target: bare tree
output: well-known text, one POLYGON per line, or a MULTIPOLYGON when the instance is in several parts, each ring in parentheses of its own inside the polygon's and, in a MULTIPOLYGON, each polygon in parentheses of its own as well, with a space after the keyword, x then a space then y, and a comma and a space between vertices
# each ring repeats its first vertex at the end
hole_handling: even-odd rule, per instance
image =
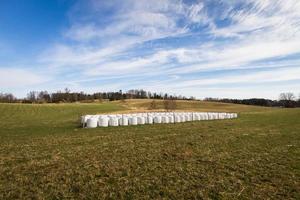
POLYGON ((33 91, 30 91, 27 95, 27 99, 32 103, 36 102, 37 98, 37 92, 33 91))
POLYGON ((282 93, 279 95, 279 99, 283 104, 284 107, 294 107, 296 106, 296 102, 295 100, 296 98, 294 94, 290 92, 286 92, 288 93, 282 93))
POLYGON ((293 93, 289 92, 287 93, 281 93, 279 97, 279 100, 281 100, 294 101, 296 97, 295 96, 293 93))
POLYGON ((41 91, 37 93, 37 100, 42 103, 49 102, 51 101, 51 98, 48 92, 46 91, 41 91))
POLYGON ((10 93, 4 93, 6 94, 0 93, 0 102, 6 103, 10 103, 15 102, 16 98, 15 96, 14 98, 14 95, 10 93))

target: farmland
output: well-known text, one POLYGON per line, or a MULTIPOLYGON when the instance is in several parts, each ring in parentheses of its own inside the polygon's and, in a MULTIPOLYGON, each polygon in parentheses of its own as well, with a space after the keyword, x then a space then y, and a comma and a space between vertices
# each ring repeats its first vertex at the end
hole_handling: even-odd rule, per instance
MULTIPOLYGON (((137 112, 147 110, 151 101, 147 100, 126 100, 128 101, 82 104, 44 104, 38 105, 0 104, 0 199, 61 199, 65 198, 76 199, 191 199, 300 199, 300 109, 269 108, 219 103, 192 101, 179 101, 177 106, 179 110, 238 112, 241 117, 231 120, 186 122, 178 124, 163 124, 87 129, 80 128, 78 121, 80 115, 84 114, 137 112)), ((158 110, 163 110, 163 102, 158 102, 158 110)))

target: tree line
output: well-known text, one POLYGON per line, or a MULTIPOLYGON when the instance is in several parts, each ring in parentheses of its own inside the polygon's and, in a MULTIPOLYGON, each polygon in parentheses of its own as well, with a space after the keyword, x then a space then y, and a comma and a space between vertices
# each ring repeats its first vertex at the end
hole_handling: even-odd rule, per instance
POLYGON ((278 100, 273 100, 261 98, 241 99, 231 99, 225 98, 221 99, 215 98, 207 98, 203 99, 206 101, 210 101, 228 103, 242 104, 249 105, 261 106, 270 107, 282 107, 291 108, 300 107, 300 93, 298 99, 295 94, 290 92, 286 92, 288 93, 281 93, 279 96, 278 100))
POLYGON ((0 102, 5 103, 17 103, 15 102, 22 103, 59 103, 66 102, 64 103, 81 102, 109 101, 131 99, 162 99, 183 100, 194 100, 194 97, 190 97, 188 98, 184 96, 180 95, 174 95, 176 94, 171 95, 167 93, 159 93, 146 91, 142 89, 134 89, 124 92, 121 90, 117 92, 100 92, 89 94, 82 92, 71 92, 67 87, 65 90, 52 93, 50 93, 47 91, 30 91, 27 95, 27 97, 22 99, 16 98, 13 94, 9 93, 0 93, 0 102))
MULTIPOLYGON (((195 100, 195 97, 187 97, 180 95, 171 95, 167 93, 159 93, 146 91, 142 89, 133 89, 126 92, 122 92, 122 90, 115 92, 100 92, 89 94, 82 92, 71 92, 67 87, 65 90, 52 93, 50 93, 47 91, 31 91, 28 93, 26 98, 16 98, 13 94, 9 93, 0 93, 0 103, 59 103, 66 102, 64 103, 81 102, 110 101, 118 100, 135 99, 153 99, 176 100, 195 100)), ((241 104, 271 107, 284 107, 289 108, 300 107, 300 94, 298 99, 294 93, 286 92, 288 93, 280 93, 278 100, 273 100, 261 98, 242 99, 214 98, 208 97, 203 100, 207 101, 241 104)), ((169 108, 175 107, 173 101, 165 101, 165 107, 169 108)))

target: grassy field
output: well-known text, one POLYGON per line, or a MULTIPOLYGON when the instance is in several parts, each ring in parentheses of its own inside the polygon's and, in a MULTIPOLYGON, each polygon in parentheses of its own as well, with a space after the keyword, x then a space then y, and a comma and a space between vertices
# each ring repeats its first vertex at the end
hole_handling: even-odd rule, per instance
MULTIPOLYGON (((122 127, 114 127, 91 129, 83 129, 78 126, 78 117, 82 114, 137 111, 148 109, 150 101, 144 100, 95 104, 24 105, 16 104, 0 104, 0 199, 150 199, 300 199, 300 109, 281 109, 206 102, 178 102, 178 109, 183 110, 239 112, 240 118, 231 120, 189 122, 177 124, 162 124, 122 127)), ((158 103, 161 109, 162 103, 158 103)))

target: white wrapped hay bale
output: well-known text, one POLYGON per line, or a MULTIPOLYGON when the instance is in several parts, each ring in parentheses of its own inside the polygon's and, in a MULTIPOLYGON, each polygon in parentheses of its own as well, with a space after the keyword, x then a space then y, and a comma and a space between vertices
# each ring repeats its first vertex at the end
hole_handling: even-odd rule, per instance
POLYGON ((138 124, 137 117, 135 116, 131 116, 133 117, 129 118, 129 125, 137 125, 138 124))
POLYGON ((214 113, 213 116, 214 114, 214 120, 215 120, 219 119, 219 117, 218 113, 214 113))
POLYGON ((200 119, 200 115, 197 113, 195 113, 193 118, 195 122, 196 121, 199 121, 200 119))
POLYGON ((206 120, 212 120, 213 118, 211 113, 207 113, 207 117, 208 119, 206 120))
POLYGON ((186 120, 185 115, 180 115, 181 121, 181 122, 185 122, 186 120))
POLYGON ((123 116, 126 117, 128 118, 128 121, 132 116, 132 114, 127 114, 123 116))
POLYGON ((193 121, 193 117, 192 113, 190 113, 188 114, 189 118, 189 121, 193 121))
POLYGON ((224 114, 224 119, 229 119, 229 114, 227 113, 224 114))
POLYGON ((128 118, 127 117, 123 117, 119 119, 119 125, 122 126, 128 126, 128 118))
POLYGON ((218 113, 218 119, 224 119, 224 113, 218 113))
POLYGON ((204 113, 203 116, 204 120, 209 120, 209 113, 204 113))
POLYGON ((228 112, 226 115, 226 119, 230 119, 230 114, 228 112))
POLYGON ((117 116, 115 114, 111 114, 106 116, 109 118, 113 118, 117 116))
POLYGON ((88 119, 92 117, 91 115, 83 115, 85 116, 81 116, 81 124, 85 127, 88 119))
POLYGON ((92 118, 87 119, 87 126, 85 127, 90 128, 96 128, 98 123, 98 119, 96 118, 90 117, 92 118))
POLYGON ((224 113, 224 119, 229 119, 229 114, 228 113, 224 113))
POLYGON ((189 114, 189 120, 192 121, 194 120, 193 116, 194 118, 193 113, 189 113, 188 116, 189 114))
POLYGON ((151 116, 149 116, 145 119, 147 119, 146 122, 148 124, 153 124, 153 117, 151 116))
POLYGON ((219 119, 224 119, 224 113, 219 113, 218 116, 219 119))
POLYGON ((214 120, 218 119, 218 114, 216 113, 212 113, 212 119, 214 120))
POLYGON ((176 123, 188 121, 210 120, 225 119, 231 119, 239 117, 237 113, 228 113, 206 112, 208 113, 202 112, 173 112, 175 113, 167 112, 159 112, 155 113, 146 113, 126 114, 120 115, 122 114, 100 115, 87 115, 81 116, 81 124, 85 127, 92 128, 96 128, 97 126, 101 127, 114 126, 122 126, 142 124, 165 123, 176 123))
POLYGON ((99 116, 98 122, 98 126, 101 127, 108 127, 109 123, 109 118, 107 117, 102 117, 104 116, 100 117, 99 116))
POLYGON ((138 124, 145 124, 145 118, 143 116, 139 116, 138 118, 137 116, 138 124))
POLYGON ((184 114, 184 119, 185 117, 184 121, 189 121, 189 116, 186 114, 184 114))
POLYGON ((162 123, 169 123, 169 119, 168 116, 162 116, 162 123))
POLYGON ((119 122, 117 117, 110 117, 109 122, 109 126, 118 126, 119 125, 118 121, 119 122))
POLYGON ((116 114, 116 117, 119 119, 123 117, 121 114, 116 114))
POLYGON ((189 114, 185 114, 185 121, 190 122, 188 121, 192 121, 192 116, 189 114))
POLYGON ((197 114, 199 115, 199 120, 205 120, 204 114, 202 113, 197 114))
POLYGON ((169 119, 169 123, 174 123, 174 116, 173 115, 169 115, 168 117, 169 119))
POLYGON ((191 117, 192 121, 198 121, 194 118, 196 118, 195 115, 195 113, 191 113, 191 117))
POLYGON ((208 118, 209 120, 213 120, 214 118, 213 113, 208 113, 208 118))
POLYGON ((162 117, 160 116, 155 116, 154 119, 154 123, 162 123, 162 117))
POLYGON ((181 116, 179 115, 175 115, 174 120, 175 123, 180 123, 181 121, 181 116))

